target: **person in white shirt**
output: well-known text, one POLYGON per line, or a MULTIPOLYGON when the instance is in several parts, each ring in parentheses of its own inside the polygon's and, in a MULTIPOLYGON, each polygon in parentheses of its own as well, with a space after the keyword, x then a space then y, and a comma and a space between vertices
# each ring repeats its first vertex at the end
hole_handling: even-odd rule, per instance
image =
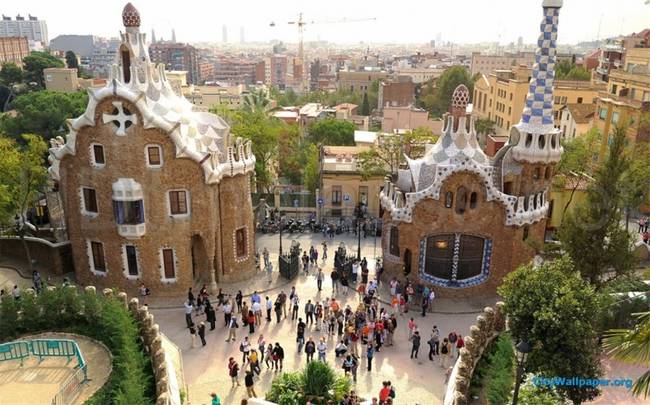
POLYGON ((273 307, 273 302, 268 295, 267 297, 266 295, 266 318, 267 322, 271 322, 272 319, 271 316, 272 311, 273 307))
POLYGON ((229 299, 223 306, 222 304, 222 310, 224 314, 224 316, 225 326, 229 326, 230 322, 232 318, 232 305, 229 299))
POLYGON ((242 364, 244 364, 249 355, 251 348, 250 341, 249 343, 248 337, 245 337, 240 345, 240 350, 242 353, 242 364))
POLYGON ((189 300, 185 301, 184 305, 185 313, 185 317, 187 325, 187 328, 190 328, 194 324, 192 320, 192 314, 193 306, 189 300))
POLYGON ((352 265, 352 281, 356 283, 358 271, 359 269, 359 265, 357 261, 354 261, 352 265))
POLYGON ((343 340, 341 340, 337 345, 335 348, 335 356, 337 357, 342 356, 346 354, 348 349, 343 340))
POLYGON ((433 310, 433 302, 435 298, 435 294, 433 290, 431 290, 429 294, 428 301, 429 312, 433 310))
POLYGON ((321 337, 319 344, 317 345, 318 357, 319 361, 321 361, 326 362, 326 358, 327 344, 325 343, 325 339, 321 337))
POLYGON ((261 306, 260 302, 257 301, 252 303, 252 310, 255 315, 255 324, 259 326, 261 324, 262 312, 261 306))
POLYGON ((294 294, 292 298, 291 297, 292 307, 292 317, 291 319, 293 320, 298 318, 299 302, 299 298, 297 294, 294 294))

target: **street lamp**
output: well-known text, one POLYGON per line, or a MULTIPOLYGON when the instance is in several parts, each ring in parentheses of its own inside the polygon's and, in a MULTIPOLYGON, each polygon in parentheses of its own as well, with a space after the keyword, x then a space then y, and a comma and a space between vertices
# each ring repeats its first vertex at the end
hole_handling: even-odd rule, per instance
POLYGON ((279 215, 279 255, 281 256, 283 252, 282 249, 282 235, 283 221, 283 217, 280 212, 279 215))
POLYGON ((357 256, 357 260, 361 260, 361 250, 360 246, 361 240, 361 220, 365 219, 366 209, 365 204, 364 204, 360 202, 356 208, 355 209, 355 216, 357 220, 357 229, 358 243, 357 256))
POLYGON ((527 356, 532 350, 532 346, 526 341, 521 341, 515 346, 517 353, 517 361, 516 380, 515 387, 513 395, 513 400, 512 405, 517 405, 519 390, 524 371, 524 367, 527 356))

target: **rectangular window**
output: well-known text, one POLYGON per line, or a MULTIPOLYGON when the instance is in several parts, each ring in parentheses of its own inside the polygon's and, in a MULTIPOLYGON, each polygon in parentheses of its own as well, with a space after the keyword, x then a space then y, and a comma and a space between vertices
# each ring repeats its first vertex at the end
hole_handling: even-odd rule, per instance
POLYGON ((396 226, 392 226, 390 231, 389 240, 389 251, 391 255, 398 257, 400 256, 399 247, 399 231, 397 227, 396 226))
POLYGON ((599 119, 601 120, 605 120, 606 118, 607 113, 607 109, 603 108, 600 108, 599 111, 599 119))
POLYGON ((163 249, 162 252, 163 258, 163 262, 164 278, 169 279, 175 278, 175 269, 174 256, 173 249, 163 249))
POLYGON ((612 114, 611 121, 613 124, 617 124, 619 120, 619 113, 617 112, 613 112, 612 114))
POLYGON ((94 270, 99 271, 105 272, 106 270, 104 255, 103 247, 102 243, 98 242, 91 242, 91 246, 93 265, 94 270))
POLYGON ((237 257, 241 257, 246 256, 247 251, 246 234, 246 228, 244 227, 245 228, 240 228, 236 230, 236 253, 237 257))
POLYGON ((368 203, 368 187, 366 186, 360 186, 359 188, 359 192, 358 201, 363 204, 367 205, 368 203))
POLYGON ((83 192, 84 208, 86 212, 91 213, 96 213, 98 212, 96 196, 96 190, 89 188, 83 188, 83 192))
POLYGON ((148 164, 151 166, 160 166, 162 162, 161 161, 161 148, 158 146, 148 146, 147 148, 147 152, 148 164))
POLYGON ((332 205, 341 205, 342 199, 342 191, 341 186, 332 186, 332 205))
POLYGON ((577 103, 580 104, 584 103, 583 102, 583 98, 582 97, 578 97, 577 99, 577 103))
POLYGON ((186 191, 170 191, 169 194, 170 211, 171 215, 182 215, 188 213, 187 206, 187 200, 186 191))
POLYGON ((143 200, 137 200, 135 201, 113 201, 114 214, 117 223, 121 225, 132 225, 144 223, 144 215, 143 200))
POLYGON ((137 254, 136 247, 132 245, 126 245, 125 248, 126 257, 127 265, 128 275, 133 276, 138 276, 138 271, 137 254))
POLYGON ((96 164, 100 164, 101 165, 105 164, 105 162, 104 149, 102 145, 93 145, 93 150, 94 160, 96 164))

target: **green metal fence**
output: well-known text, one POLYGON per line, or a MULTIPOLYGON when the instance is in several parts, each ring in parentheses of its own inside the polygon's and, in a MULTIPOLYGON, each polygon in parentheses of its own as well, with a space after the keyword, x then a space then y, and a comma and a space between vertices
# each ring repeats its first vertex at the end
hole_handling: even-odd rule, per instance
POLYGON ((34 339, 32 340, 23 340, 0 344, 0 361, 20 360, 22 366, 26 357, 33 356, 38 357, 39 363, 48 357, 66 357, 68 365, 73 359, 77 360, 75 371, 61 386, 59 390, 52 400, 51 405, 58 405, 70 403, 77 394, 82 384, 88 380, 87 371, 87 366, 78 345, 75 341, 66 339, 34 339))

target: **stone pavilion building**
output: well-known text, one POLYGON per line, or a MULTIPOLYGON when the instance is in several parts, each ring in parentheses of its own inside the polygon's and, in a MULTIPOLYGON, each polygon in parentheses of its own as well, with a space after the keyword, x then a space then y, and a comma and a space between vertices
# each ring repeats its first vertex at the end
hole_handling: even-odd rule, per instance
POLYGON ((473 119, 467 111, 470 95, 468 89, 462 85, 455 90, 450 111, 445 118, 443 134, 421 159, 408 160, 408 169, 400 170, 396 178, 386 181, 380 197, 383 210, 383 249, 384 265, 387 276, 421 281, 431 286, 441 297, 466 297, 494 295, 504 276, 532 259, 535 253, 530 244, 543 242, 549 204, 548 195, 555 167, 561 156, 560 131, 554 127, 553 102, 554 67, 556 60, 556 43, 559 11, 563 0, 543 0, 543 16, 534 65, 521 121, 510 129, 509 142, 492 158, 487 157, 478 145, 473 119))
POLYGON ((145 34, 140 32, 140 15, 129 2, 122 13, 125 30, 106 88, 89 89, 89 101, 84 114, 68 122, 69 132, 65 140, 60 138, 51 142, 49 174, 57 182, 65 213, 68 236, 71 241, 76 278, 81 283, 134 291, 142 281, 156 295, 179 295, 198 282, 204 282, 215 287, 217 282, 233 282, 250 278, 255 270, 254 229, 250 190, 250 178, 255 162, 250 143, 232 136, 225 121, 214 114, 198 111, 192 104, 172 90, 162 65, 155 66, 150 59, 145 34))

